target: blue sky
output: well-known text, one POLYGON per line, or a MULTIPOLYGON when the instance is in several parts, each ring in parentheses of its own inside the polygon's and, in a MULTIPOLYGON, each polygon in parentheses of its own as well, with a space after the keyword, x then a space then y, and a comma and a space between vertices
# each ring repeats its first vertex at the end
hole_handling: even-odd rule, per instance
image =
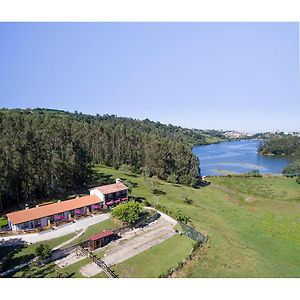
POLYGON ((148 118, 155 121, 193 128, 234 129, 253 132, 281 129, 285 131, 300 130, 299 116, 300 108, 299 49, 298 23, 0 23, 0 107, 16 108, 37 107, 55 108, 92 114, 114 114, 142 119, 148 118))

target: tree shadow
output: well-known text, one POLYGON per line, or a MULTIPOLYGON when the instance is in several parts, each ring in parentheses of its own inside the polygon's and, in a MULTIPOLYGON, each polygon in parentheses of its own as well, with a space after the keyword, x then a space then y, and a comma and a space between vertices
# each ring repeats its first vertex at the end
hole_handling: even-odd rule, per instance
POLYGON ((57 277, 58 273, 55 268, 55 265, 53 264, 47 264, 43 266, 37 266, 32 264, 23 268, 22 269, 18 275, 13 277, 30 278, 38 278, 53 277, 57 277))
POLYGON ((130 199, 136 201, 134 202, 142 203, 145 199, 145 197, 141 197, 129 196, 130 199))
POLYGON ((125 184, 130 185, 131 185, 132 188, 137 188, 138 186, 139 185, 135 182, 133 182, 127 179, 121 178, 120 178, 125 184))
POLYGON ((27 246, 27 245, 22 239, 16 238, 17 239, 3 240, 0 243, 0 251, 4 256, 1 255, 0 266, 0 272, 4 272, 14 267, 24 263, 30 260, 36 256, 34 254, 30 254, 18 255, 21 251, 28 247, 27 246))
POLYGON ((110 184, 115 182, 115 179, 112 178, 112 175, 106 174, 102 172, 95 172, 93 178, 93 185, 101 185, 110 184))
POLYGON ((154 195, 165 195, 166 193, 164 191, 157 189, 153 189, 152 191, 154 195))

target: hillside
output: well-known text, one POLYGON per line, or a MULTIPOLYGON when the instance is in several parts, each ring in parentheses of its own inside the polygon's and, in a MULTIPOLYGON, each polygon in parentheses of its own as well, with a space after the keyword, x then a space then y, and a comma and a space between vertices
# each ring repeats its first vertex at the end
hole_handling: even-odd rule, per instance
POLYGON ((13 209, 24 208, 25 204, 33 205, 45 199, 63 197, 71 193, 78 193, 94 184, 93 164, 101 164, 132 171, 149 176, 157 176, 162 179, 191 186, 197 184, 200 174, 199 161, 192 151, 192 145, 203 144, 221 141, 224 137, 221 132, 212 130, 208 131, 184 128, 171 125, 166 125, 148 120, 139 120, 111 115, 94 116, 48 109, 1 109, 0 114, 0 170, 1 174, 0 197, 0 211, 5 211, 13 209))
MULTIPOLYGON (((298 184, 292 179, 282 177, 242 178, 219 177, 211 178, 212 182, 209 186, 198 189, 169 183, 153 178, 144 178, 134 174, 130 175, 111 168, 98 166, 97 170, 99 175, 106 180, 113 180, 116 176, 132 182, 132 196, 140 198, 155 206, 160 205, 169 210, 179 210, 183 214, 190 218, 190 224, 208 235, 208 243, 203 249, 199 249, 194 258, 186 263, 183 268, 174 273, 173 277, 300 277, 300 258, 298 254, 300 243, 299 233, 300 229, 300 192, 298 184)), ((122 275, 124 265, 127 271, 125 277, 143 276, 142 270, 133 258, 125 264, 115 266, 116 270, 122 275)))

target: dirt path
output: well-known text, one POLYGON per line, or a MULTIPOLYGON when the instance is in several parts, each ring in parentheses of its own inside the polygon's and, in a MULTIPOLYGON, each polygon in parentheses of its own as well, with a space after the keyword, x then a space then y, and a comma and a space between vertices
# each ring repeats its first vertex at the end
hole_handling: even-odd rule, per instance
POLYGON ((237 192, 236 190, 222 186, 223 185, 218 185, 214 183, 212 183, 211 182, 210 187, 220 190, 233 194, 236 194, 237 192))
POLYGON ((38 242, 56 238, 72 233, 81 231, 81 230, 85 231, 89 226, 99 223, 108 219, 109 217, 109 213, 105 213, 103 214, 95 215, 92 217, 87 217, 77 221, 74 223, 59 226, 56 230, 51 230, 38 233, 34 233, 14 235, 2 238, 2 242, 8 246, 10 242, 14 245, 16 240, 19 240, 19 242, 35 243, 38 242))
POLYGON ((252 202, 256 200, 256 197, 254 195, 250 195, 244 194, 236 190, 216 184, 212 183, 210 185, 211 187, 228 193, 234 196, 238 196, 239 195, 243 196, 245 201, 248 202, 252 202))

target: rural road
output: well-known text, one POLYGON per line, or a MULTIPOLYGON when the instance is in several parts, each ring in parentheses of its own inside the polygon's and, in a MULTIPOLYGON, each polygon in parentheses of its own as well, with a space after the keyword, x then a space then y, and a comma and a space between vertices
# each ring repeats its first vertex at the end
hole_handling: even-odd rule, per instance
POLYGON ((93 217, 89 217, 79 220, 74 223, 64 225, 60 226, 55 230, 51 230, 38 233, 34 233, 14 235, 6 237, 0 238, 0 246, 5 243, 5 245, 9 245, 10 240, 12 245, 19 243, 25 242, 30 243, 34 243, 60 237, 68 234, 86 230, 86 228, 90 226, 101 222, 109 218, 109 212, 104 214, 94 215, 93 217))

